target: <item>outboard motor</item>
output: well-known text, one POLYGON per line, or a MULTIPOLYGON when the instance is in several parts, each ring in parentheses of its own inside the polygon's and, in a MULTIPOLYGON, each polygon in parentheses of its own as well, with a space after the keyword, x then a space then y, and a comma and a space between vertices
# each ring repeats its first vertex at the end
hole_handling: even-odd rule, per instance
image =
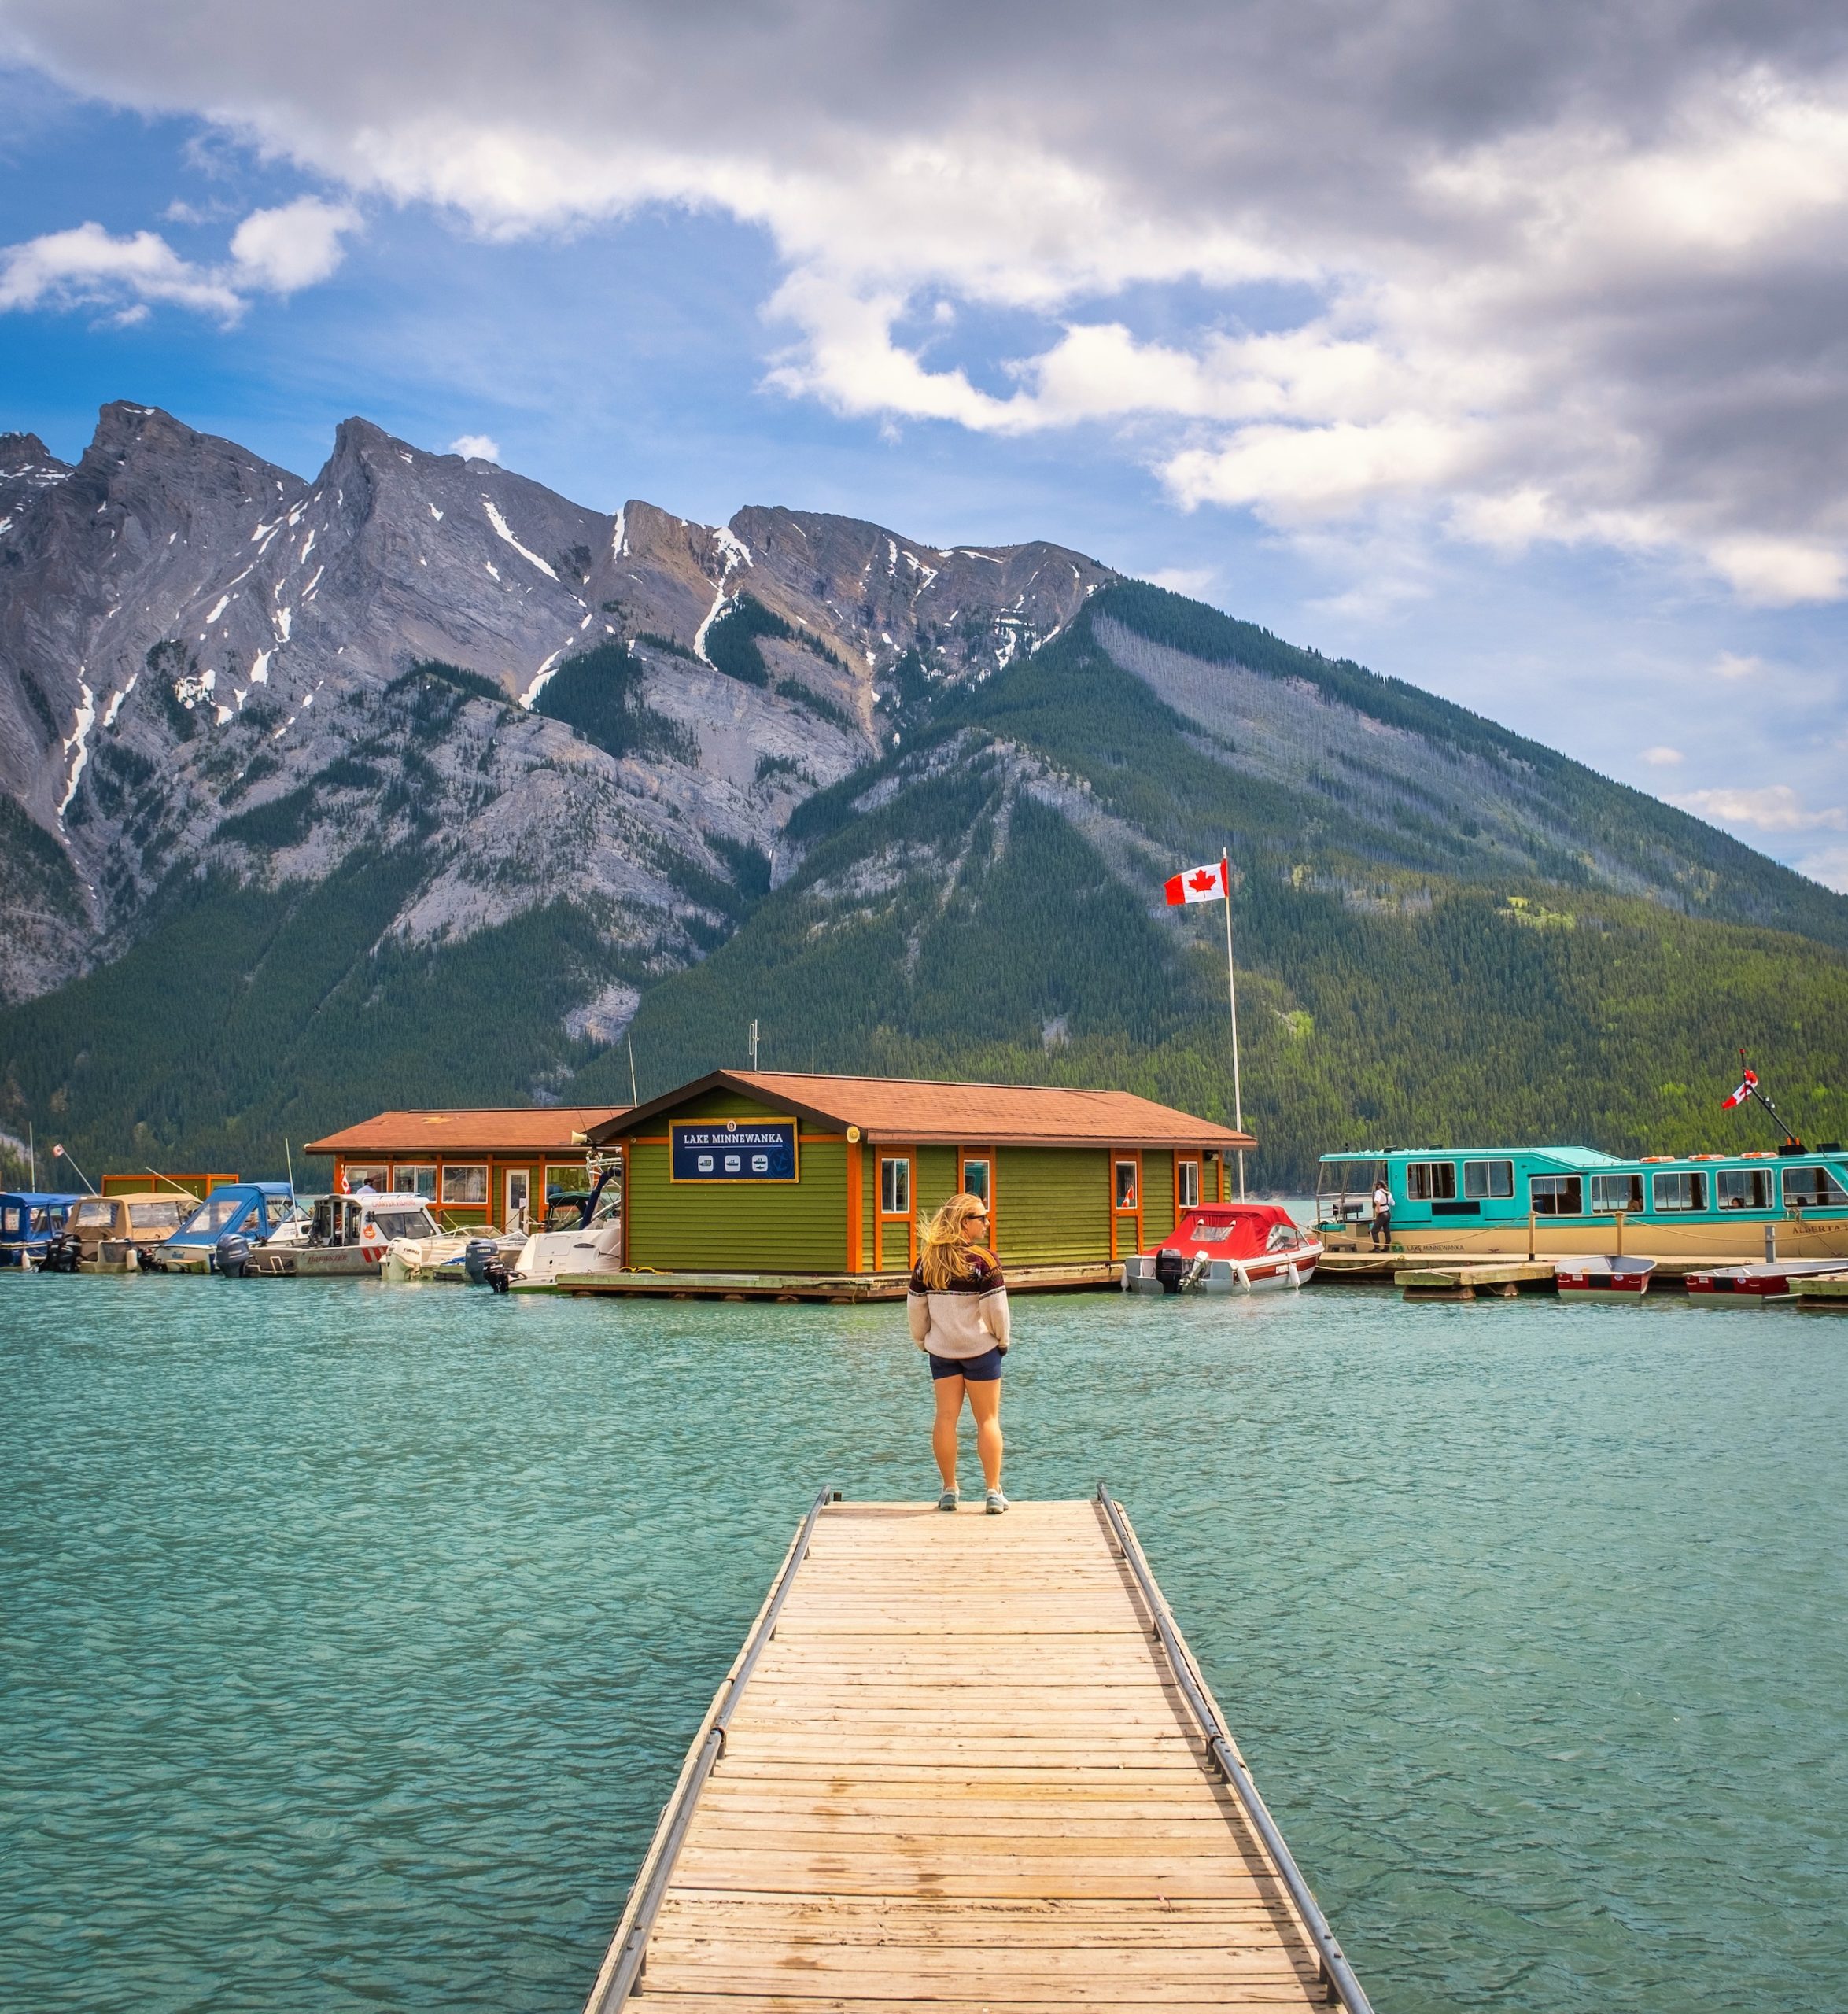
POLYGON ((485 1268, 485 1276, 486 1282, 496 1293, 505 1293, 509 1291, 511 1276, 508 1267, 497 1258, 485 1268))
POLYGON ((1172 1248, 1164 1248, 1158 1252, 1154 1263, 1155 1275, 1164 1295, 1180 1293, 1187 1268, 1187 1259, 1180 1251, 1172 1248))
POLYGON ((240 1278, 244 1276, 251 1254, 251 1241, 243 1234, 232 1232, 221 1236, 216 1243, 215 1253, 216 1269, 222 1276, 230 1278, 240 1278))
POLYGON ((81 1253, 81 1240, 76 1233, 66 1232, 51 1241, 46 1248, 42 1263, 43 1270, 49 1272, 74 1274, 78 1271, 81 1253))
POLYGON ((468 1240, 463 1255, 464 1269, 470 1282, 478 1285, 488 1283, 489 1267, 499 1260, 499 1246, 495 1240, 484 1238, 468 1240))

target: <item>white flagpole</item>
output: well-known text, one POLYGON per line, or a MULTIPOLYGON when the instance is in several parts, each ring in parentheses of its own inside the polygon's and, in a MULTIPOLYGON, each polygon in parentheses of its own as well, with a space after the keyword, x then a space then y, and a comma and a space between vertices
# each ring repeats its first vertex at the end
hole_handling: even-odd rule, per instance
MULTIPOLYGON (((1232 932, 1229 849, 1222 850, 1222 882, 1224 895, 1229 994, 1234 1090, 1234 1117, 1237 1131, 1243 1131, 1240 1057, 1232 932)), ((1244 1149, 1238 1153, 1238 1182, 1239 1201, 1245 1201, 1245 1166, 1244 1149)))

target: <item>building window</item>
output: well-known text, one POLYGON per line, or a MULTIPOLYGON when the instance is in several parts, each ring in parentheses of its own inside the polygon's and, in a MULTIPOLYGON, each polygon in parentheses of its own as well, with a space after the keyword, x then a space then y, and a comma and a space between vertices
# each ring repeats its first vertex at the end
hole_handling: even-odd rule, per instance
POLYGON ((485 1205, 488 1199, 488 1167, 484 1164, 444 1164, 442 1170, 442 1201, 445 1205, 459 1206, 485 1205))
POLYGON ((1176 1168, 1176 1193, 1177 1208, 1184 1210, 1197 1207, 1201 1199, 1201 1169, 1198 1161, 1184 1160, 1178 1162, 1176 1168))
POLYGON ((1514 1194, 1513 1162, 1508 1160, 1466 1160, 1463 1164, 1464 1197, 1467 1199, 1511 1199, 1514 1194))
POLYGON ((1783 1171, 1783 1197, 1787 1208, 1839 1208, 1848 1206, 1848 1191, 1826 1167, 1788 1167, 1783 1171))
POLYGON ((1530 1205, 1536 1215, 1574 1218, 1583 1214, 1582 1179, 1577 1175, 1533 1176, 1529 1180, 1530 1205))
POLYGON ((1115 1208, 1120 1212, 1134 1212, 1138 1207, 1138 1164, 1133 1160, 1119 1160, 1114 1163, 1114 1185, 1115 1208))
POLYGON ((347 1164, 344 1170, 345 1185, 349 1193, 356 1193, 363 1188, 370 1188, 379 1191, 389 1190, 390 1184, 390 1168, 385 1164, 347 1164))
POLYGON ((911 1165, 909 1158, 882 1158, 880 1164, 881 1215, 909 1217, 911 1209, 911 1165))
POLYGON ((992 1207, 990 1164, 987 1159, 966 1159, 964 1163, 962 1186, 964 1192, 977 1197, 992 1207))
POLYGON ((1716 1175, 1716 1203, 1718 1209, 1760 1211, 1772 1208, 1769 1173, 1762 1168, 1741 1170, 1721 1170, 1716 1175))
POLYGON ((1592 1211, 1595 1214, 1640 1213, 1644 1207, 1643 1178, 1638 1174, 1594 1175, 1591 1179, 1592 1211))
POLYGON ((435 1164, 399 1164, 393 1170, 392 1186, 394 1193, 416 1195, 429 1201, 436 1197, 437 1171, 435 1164))
POLYGON ((594 1181, 588 1176, 585 1165, 581 1163, 569 1164, 550 1164, 545 1169, 545 1188, 548 1195, 553 1193, 581 1194, 586 1193, 594 1186, 594 1181))
POLYGON ((1456 1197, 1456 1170, 1455 1162, 1446 1161, 1410 1162, 1406 1169, 1407 1193, 1411 1201, 1451 1201, 1456 1197))
POLYGON ((1696 1171, 1674 1171, 1654 1174, 1652 1179, 1653 1204, 1656 1212, 1666 1213, 1699 1212, 1706 1209, 1706 1182, 1704 1175, 1696 1171))

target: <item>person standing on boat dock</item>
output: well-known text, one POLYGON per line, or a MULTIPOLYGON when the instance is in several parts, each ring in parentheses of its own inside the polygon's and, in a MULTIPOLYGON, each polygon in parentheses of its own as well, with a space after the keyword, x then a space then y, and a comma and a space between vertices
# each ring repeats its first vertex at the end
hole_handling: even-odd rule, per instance
POLYGON ((1009 1347, 1009 1311, 1004 1274, 987 1245, 988 1207, 981 1197, 965 1193, 951 1196, 920 1233, 921 1254, 910 1278, 906 1306, 910 1335, 929 1359, 935 1404, 931 1445, 943 1486, 937 1508, 951 1513, 959 1507, 957 1475, 959 1422, 965 1396, 976 1422, 977 1451, 986 1481, 986 1510, 999 1515, 1009 1507, 1001 1485, 1004 1444, 1000 1419, 1001 1360, 1009 1347))
POLYGON ((1371 1245, 1374 1249, 1384 1251, 1390 1249, 1390 1226, 1392 1204, 1392 1193, 1383 1176, 1376 1182, 1372 1197, 1371 1245))

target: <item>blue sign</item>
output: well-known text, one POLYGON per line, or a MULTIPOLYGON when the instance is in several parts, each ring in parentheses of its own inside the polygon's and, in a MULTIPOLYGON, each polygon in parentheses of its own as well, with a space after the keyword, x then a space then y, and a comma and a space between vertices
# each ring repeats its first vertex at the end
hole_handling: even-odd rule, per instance
POLYGON ((762 1120, 728 1120, 669 1122, 671 1178, 674 1182, 794 1182, 798 1179, 797 1121, 794 1118, 762 1120))

